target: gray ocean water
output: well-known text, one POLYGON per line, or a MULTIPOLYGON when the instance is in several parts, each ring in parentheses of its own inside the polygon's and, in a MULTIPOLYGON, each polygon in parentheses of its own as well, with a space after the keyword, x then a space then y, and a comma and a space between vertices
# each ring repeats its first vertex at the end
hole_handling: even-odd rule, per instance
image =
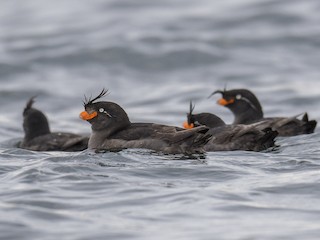
POLYGON ((192 158, 181 156, 155 154, 146 150, 132 149, 114 153, 93 154, 87 151, 76 153, 54 152, 34 152, 16 148, 14 144, 23 137, 22 112, 26 102, 32 96, 37 95, 35 106, 46 113, 53 131, 65 131, 77 133, 91 133, 89 124, 79 119, 84 94, 94 96, 104 87, 110 90, 107 100, 116 102, 124 108, 133 122, 153 122, 180 126, 185 119, 190 99, 196 103, 196 112, 213 112, 231 124, 233 117, 229 111, 215 103, 218 97, 206 98, 215 90, 225 88, 249 88, 260 98, 266 116, 291 116, 305 112, 313 119, 320 120, 320 13, 320 2, 316 0, 227 0, 221 1, 199 0, 168 0, 158 1, 136 0, 75 0, 53 1, 44 0, 12 1, 2 0, 0 11, 0 239, 82 240, 91 239, 169 239, 184 240, 239 239, 243 240, 278 239, 320 239, 320 134, 318 128, 314 134, 277 139, 278 149, 272 152, 258 153, 238 151, 232 152, 214 152, 192 158))

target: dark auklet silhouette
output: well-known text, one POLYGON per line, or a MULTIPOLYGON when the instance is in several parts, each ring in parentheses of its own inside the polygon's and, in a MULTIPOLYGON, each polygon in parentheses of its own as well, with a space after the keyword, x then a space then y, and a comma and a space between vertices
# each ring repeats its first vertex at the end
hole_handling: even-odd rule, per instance
POLYGON ((212 135, 212 139, 206 144, 205 149, 207 151, 230 151, 234 150, 257 151, 262 151, 275 146, 275 138, 278 134, 277 131, 274 131, 270 128, 259 130, 254 124, 246 125, 243 124, 227 125, 225 123, 222 119, 215 115, 210 113, 203 113, 195 114, 193 113, 194 107, 190 101, 190 109, 187 115, 187 122, 184 123, 184 127, 188 129, 197 126, 204 125, 210 127, 209 133, 212 135))
POLYGON ((94 102, 106 95, 107 91, 103 89, 99 95, 92 99, 85 98, 84 105, 85 111, 80 113, 80 118, 87 121, 91 124, 92 132, 89 141, 88 148, 97 151, 117 151, 129 148, 140 148, 149 149, 167 154, 183 154, 204 153, 203 146, 210 140, 211 136, 207 132, 209 128, 202 126, 193 129, 187 130, 178 127, 162 125, 153 123, 131 123, 125 111, 116 103, 104 101, 94 102))
POLYGON ((27 149, 35 151, 81 151, 87 149, 88 143, 89 138, 85 136, 81 136, 76 134, 71 133, 59 132, 51 132, 50 130, 48 121, 45 115, 39 110, 32 107, 35 97, 32 97, 27 103, 25 108, 23 112, 23 127, 25 134, 23 141, 19 145, 20 149, 21 148, 27 149))
POLYGON ((259 101, 255 95, 250 91, 246 89, 234 89, 232 90, 218 90, 214 92, 209 96, 211 96, 218 93, 222 94, 222 98, 217 101, 218 104, 226 107, 230 109, 233 113, 235 117, 233 124, 248 124, 255 123, 258 128, 263 129, 269 127, 279 132, 279 136, 293 136, 303 134, 308 134, 313 133, 318 121, 313 120, 309 120, 307 112, 304 114, 301 120, 297 118, 302 114, 296 116, 288 117, 274 117, 264 118, 263 110, 259 101))

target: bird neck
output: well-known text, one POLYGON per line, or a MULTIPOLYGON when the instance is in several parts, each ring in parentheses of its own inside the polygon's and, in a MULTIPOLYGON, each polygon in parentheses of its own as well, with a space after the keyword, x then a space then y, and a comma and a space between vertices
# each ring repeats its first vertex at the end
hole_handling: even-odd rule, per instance
POLYGON ((235 116, 234 124, 247 124, 255 122, 263 118, 263 112, 257 109, 249 107, 245 107, 247 108, 232 108, 231 110, 235 116))
POLYGON ((32 126, 26 126, 29 124, 24 124, 25 136, 25 140, 29 141, 37 137, 48 134, 50 133, 50 129, 48 123, 46 122, 40 124, 32 126))

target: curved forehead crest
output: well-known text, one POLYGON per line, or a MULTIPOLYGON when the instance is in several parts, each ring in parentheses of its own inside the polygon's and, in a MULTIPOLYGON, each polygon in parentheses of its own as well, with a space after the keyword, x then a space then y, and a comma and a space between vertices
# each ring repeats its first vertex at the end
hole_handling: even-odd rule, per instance
POLYGON ((89 105, 92 105, 94 102, 95 101, 105 96, 105 94, 106 96, 108 92, 109 91, 103 88, 101 92, 100 91, 99 95, 93 98, 92 97, 88 98, 85 95, 84 98, 83 104, 85 108, 86 107, 89 105))

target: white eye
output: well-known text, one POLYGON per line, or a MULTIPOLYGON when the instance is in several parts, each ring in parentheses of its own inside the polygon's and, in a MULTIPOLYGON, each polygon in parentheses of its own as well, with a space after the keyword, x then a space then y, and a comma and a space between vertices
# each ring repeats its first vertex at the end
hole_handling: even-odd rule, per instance
POLYGON ((100 108, 99 111, 101 113, 103 113, 105 110, 102 108, 100 108))
POLYGON ((238 99, 238 100, 242 98, 241 94, 237 94, 239 95, 236 95, 236 99, 238 99))

